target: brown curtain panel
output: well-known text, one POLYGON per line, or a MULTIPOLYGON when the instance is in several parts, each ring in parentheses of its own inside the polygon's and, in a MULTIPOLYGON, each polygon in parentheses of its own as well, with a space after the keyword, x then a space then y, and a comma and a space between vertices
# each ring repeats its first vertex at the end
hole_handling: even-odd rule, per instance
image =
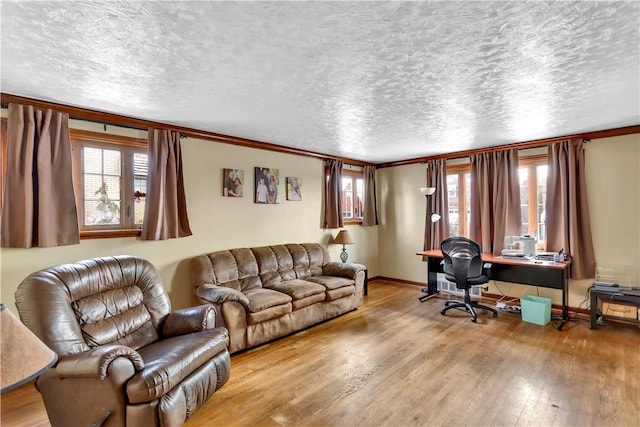
POLYGON ((325 181, 325 201, 324 224, 324 228, 339 228, 343 226, 341 192, 341 179, 343 163, 337 160, 332 159, 327 161, 328 180, 325 181))
POLYGON ((488 253, 499 254, 504 247, 504 236, 509 235, 521 235, 521 218, 519 184, 518 167, 518 151, 514 149, 475 154, 471 156, 471 184, 470 195, 471 199, 470 208, 470 238, 480 244, 482 251, 488 253))
POLYGON ((424 250, 439 249, 441 243, 449 234, 448 205, 448 197, 446 167, 446 159, 427 160, 427 187, 435 187, 435 194, 426 197, 427 201, 427 206, 425 220, 424 250), (441 216, 440 220, 434 224, 431 220, 431 215, 435 213, 441 216))
POLYGON ((545 215, 547 250, 556 251, 563 249, 572 256, 571 277, 575 279, 585 279, 595 277, 596 263, 591 230, 585 174, 585 156, 582 140, 569 140, 549 145, 548 150, 547 198, 545 215))
POLYGON ((364 203, 362 225, 365 226, 371 226, 378 225, 376 189, 376 167, 368 165, 363 168, 365 198, 364 203))
POLYGON ((178 132, 167 130, 149 129, 148 140, 148 177, 145 212, 141 236, 142 240, 161 240, 188 236, 192 234, 189 225, 183 179, 180 137, 178 132))
POLYGON ((10 104, 8 110, 6 180, 1 225, 1 247, 23 248, 65 246, 79 243, 79 229, 72 177, 72 160, 68 121, 68 114, 47 110, 40 110, 30 106, 10 104))

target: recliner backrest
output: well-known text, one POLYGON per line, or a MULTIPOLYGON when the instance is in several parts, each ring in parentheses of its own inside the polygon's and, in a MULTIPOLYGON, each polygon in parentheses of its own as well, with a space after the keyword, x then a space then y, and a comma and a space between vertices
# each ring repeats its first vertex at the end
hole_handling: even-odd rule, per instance
POLYGON ((20 284, 16 292, 16 305, 22 321, 46 344, 60 355, 85 351, 106 344, 121 344, 137 349, 158 340, 162 323, 171 310, 170 301, 155 267, 144 259, 132 256, 114 256, 110 257, 95 258, 48 268, 31 274, 20 284))

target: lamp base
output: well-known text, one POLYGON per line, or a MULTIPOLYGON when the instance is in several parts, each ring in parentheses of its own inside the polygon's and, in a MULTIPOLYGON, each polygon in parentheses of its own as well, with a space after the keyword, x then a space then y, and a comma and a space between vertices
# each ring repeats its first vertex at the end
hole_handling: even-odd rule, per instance
POLYGON ((343 247, 342 251, 340 255, 340 258, 343 263, 346 263, 348 258, 348 253, 347 253, 345 245, 343 245, 343 247))

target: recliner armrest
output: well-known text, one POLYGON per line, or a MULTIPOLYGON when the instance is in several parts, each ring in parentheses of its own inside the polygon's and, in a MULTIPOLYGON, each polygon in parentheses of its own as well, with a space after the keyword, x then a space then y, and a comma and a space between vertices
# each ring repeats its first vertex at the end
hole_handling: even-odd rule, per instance
POLYGON ((144 362, 141 356, 133 349, 129 347, 121 345, 103 345, 94 349, 61 357, 56 366, 56 372, 60 378, 71 377, 77 377, 106 379, 109 365, 116 359, 121 357, 129 360, 136 371, 144 369, 144 362))
POLYGON ((212 305, 208 304, 177 310, 169 314, 164 321, 162 329, 162 336, 166 338, 169 337, 188 334, 214 328, 215 324, 216 310, 212 305))

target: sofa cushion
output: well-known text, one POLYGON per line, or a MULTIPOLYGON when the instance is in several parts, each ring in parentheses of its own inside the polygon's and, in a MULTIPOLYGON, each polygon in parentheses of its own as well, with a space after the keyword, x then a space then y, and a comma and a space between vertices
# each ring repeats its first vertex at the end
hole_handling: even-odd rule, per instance
POLYGON ((316 276, 306 279, 309 281, 323 285, 327 290, 333 290, 345 287, 354 286, 355 282, 354 280, 336 276, 316 276))
POLYGON ((126 390, 130 403, 150 402, 163 396, 198 368, 218 354, 225 351, 229 343, 229 338, 227 330, 223 328, 215 328, 200 332, 173 337, 153 343, 138 350, 138 352, 144 361, 145 368, 131 378, 126 385, 126 390))
POLYGON ((326 300, 326 296, 324 292, 323 293, 309 296, 301 299, 293 300, 292 306, 294 311, 311 305, 317 303, 322 302, 326 300))
POLYGON ((257 247, 251 249, 255 257, 260 278, 264 288, 279 282, 282 280, 281 275, 279 270, 278 259, 272 248, 273 247, 257 247))
POLYGON ((290 296, 294 301, 305 298, 309 296, 321 294, 325 293, 325 287, 320 284, 298 279, 292 279, 271 285, 267 288, 278 291, 290 296))
POLYGON ((348 287, 343 287, 331 290, 327 290, 326 295, 326 301, 332 301, 348 296, 355 294, 355 286, 346 286, 348 287))
POLYGON ((289 304, 292 300, 291 297, 283 293, 270 289, 254 289, 246 292, 245 294, 249 301, 249 312, 255 313, 276 306, 289 304))
POLYGON ((287 303, 285 304, 279 305, 267 308, 257 312, 247 312, 247 324, 252 325, 258 324, 269 320, 274 319, 290 314, 292 311, 292 303, 287 303))

